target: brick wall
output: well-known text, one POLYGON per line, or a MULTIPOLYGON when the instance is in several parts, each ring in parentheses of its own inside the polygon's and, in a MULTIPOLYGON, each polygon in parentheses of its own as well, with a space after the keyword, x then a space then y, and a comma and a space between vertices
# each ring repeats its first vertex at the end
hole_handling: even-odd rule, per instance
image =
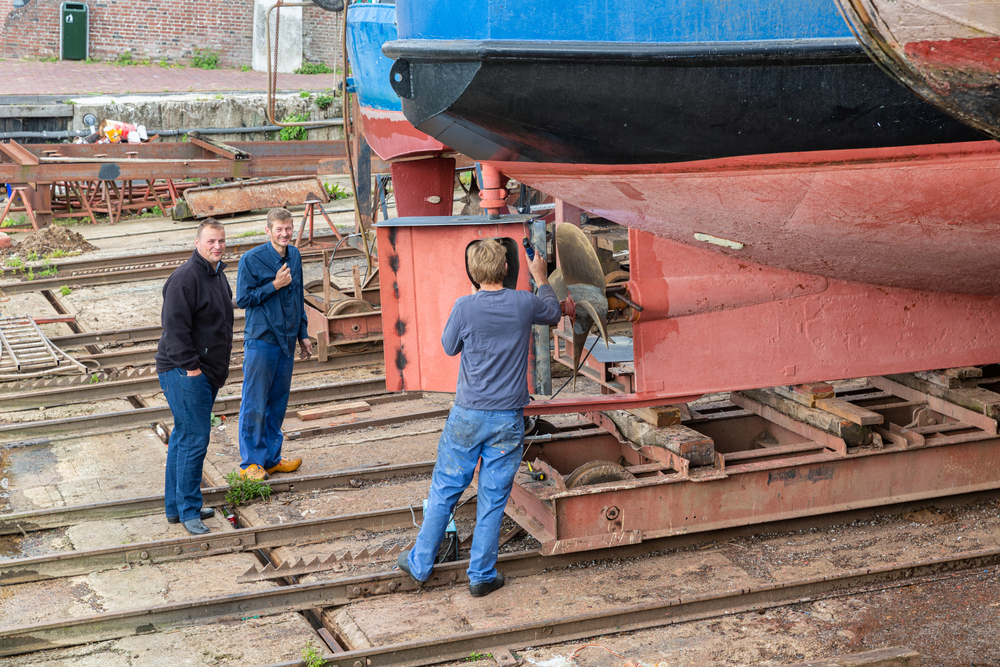
MULTIPOLYGON (((95 60, 112 60, 125 51, 131 51, 134 60, 187 62, 196 49, 207 49, 219 53, 219 66, 238 67, 250 64, 253 41, 253 3, 245 0, 216 0, 208 4, 202 0, 90 0, 90 54, 95 60)), ((2 25, 0 36, 0 54, 4 57, 53 57, 59 55, 59 10, 62 0, 30 0, 23 7, 13 7, 13 0, 0 0, 0 18, 2 25)), ((303 48, 305 60, 339 66, 341 15, 324 11, 316 7, 305 7, 303 17, 303 48)))

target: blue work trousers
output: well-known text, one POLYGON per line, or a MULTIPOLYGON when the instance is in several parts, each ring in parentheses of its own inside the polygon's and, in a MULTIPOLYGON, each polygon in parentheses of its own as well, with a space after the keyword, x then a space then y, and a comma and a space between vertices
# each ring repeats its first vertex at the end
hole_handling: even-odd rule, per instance
POLYGON ((165 476, 165 513, 168 518, 178 518, 183 521, 199 518, 199 512, 203 504, 201 489, 202 470, 210 438, 212 407, 219 389, 212 386, 204 373, 189 377, 184 369, 176 368, 158 374, 160 385, 165 395, 172 414, 174 423, 169 440, 165 476))
POLYGON ((244 352, 242 396, 239 417, 239 438, 242 469, 255 464, 267 469, 276 466, 280 461, 283 438, 281 428, 287 409, 294 357, 285 354, 279 346, 257 339, 245 339, 244 352))
POLYGON ((415 545, 407 558, 412 577, 423 582, 429 577, 452 513, 461 495, 472 481, 477 464, 482 460, 478 478, 477 516, 467 573, 470 583, 492 582, 498 576, 495 567, 498 555, 500 529, 504 511, 521 458, 524 435, 523 410, 484 411, 465 408, 457 405, 452 408, 438 444, 437 459, 432 478, 427 507, 415 545))

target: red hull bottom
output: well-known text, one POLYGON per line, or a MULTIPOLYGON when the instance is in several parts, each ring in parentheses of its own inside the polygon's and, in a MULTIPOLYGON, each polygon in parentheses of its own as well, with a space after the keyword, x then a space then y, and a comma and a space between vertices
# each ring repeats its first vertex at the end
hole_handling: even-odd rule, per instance
POLYGON ((636 391, 681 397, 712 392, 795 384, 1000 362, 1000 297, 949 294, 869 285, 793 273, 722 256, 630 229, 631 294, 644 309, 634 327, 636 391))
POLYGON ((1000 144, 993 141, 930 146, 741 157, 688 163, 620 166, 514 163, 492 163, 501 173, 614 222, 681 243, 769 266, 850 281, 914 289, 1000 296, 1000 194, 1000 144), (729 242, 729 248, 713 244, 729 242))

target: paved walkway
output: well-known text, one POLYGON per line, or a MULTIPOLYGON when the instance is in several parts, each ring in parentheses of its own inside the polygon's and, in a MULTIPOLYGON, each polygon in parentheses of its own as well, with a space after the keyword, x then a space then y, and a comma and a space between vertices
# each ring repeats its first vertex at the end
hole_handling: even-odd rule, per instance
MULTIPOLYGON (((267 73, 224 68, 207 70, 188 67, 120 66, 103 63, 88 64, 77 61, 48 62, 16 59, 12 60, 0 60, 0 97, 66 95, 186 92, 249 91, 265 92, 267 87, 267 73)), ((338 87, 341 75, 332 73, 319 75, 278 74, 278 90, 322 90, 338 87)))

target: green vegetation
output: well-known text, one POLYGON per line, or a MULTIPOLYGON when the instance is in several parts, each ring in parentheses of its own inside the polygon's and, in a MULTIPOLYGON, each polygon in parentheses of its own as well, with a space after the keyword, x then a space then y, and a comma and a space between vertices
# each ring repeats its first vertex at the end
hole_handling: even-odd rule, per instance
POLYGON ((473 662, 486 659, 493 659, 492 653, 481 653, 474 651, 464 660, 467 662, 473 662))
POLYGON ((90 380, 89 379, 89 384, 97 384, 101 381, 99 376, 97 373, 93 373, 95 374, 92 374, 90 380))
POLYGON ((232 235, 231 238, 243 238, 263 235, 265 233, 261 231, 248 231, 237 234, 232 235))
POLYGON ((210 421, 213 428, 221 425, 223 420, 220 416, 213 414, 215 413, 210 413, 210 421))
POLYGON ((25 261, 31 262, 34 261, 38 261, 40 258, 37 253, 38 252, 33 251, 28 255, 26 256, 25 261))
POLYGON ((59 271, 57 267, 46 262, 41 268, 41 269, 37 275, 39 277, 49 277, 57 275, 59 271))
POLYGON ((81 224, 86 220, 83 218, 57 218, 53 220, 53 224, 61 226, 72 226, 81 224))
POLYGON ((240 67, 240 71, 243 72, 247 72, 252 71, 252 67, 249 65, 244 65, 240 67))
POLYGON ((308 91, 300 91, 299 96, 304 99, 311 99, 312 97, 312 93, 308 91))
POLYGON ((19 257, 13 256, 7 258, 6 262, 9 267, 15 269, 23 267, 23 262, 19 257))
POLYGON ((220 93, 219 93, 214 96, 215 99, 220 100, 224 99, 224 95, 220 93))
POLYGON ((321 667, 326 664, 321 652, 313 644, 311 640, 310 640, 301 652, 303 659, 307 667, 321 667))
POLYGON ((315 102, 320 109, 324 110, 331 106, 335 99, 332 95, 320 95, 315 98, 315 102))
POLYGON ((118 65, 125 66, 130 66, 136 64, 130 51, 126 51, 121 53, 114 62, 118 65))
MULTIPOLYGON (((293 127, 285 127, 280 130, 279 135, 279 139, 283 141, 302 140, 306 139, 307 133, 306 128, 299 126, 293 127)), ((281 121, 285 123, 303 122, 309 120, 309 113, 304 114, 299 114, 287 117, 281 121)))
POLYGON ((343 188, 338 183, 324 183, 324 187, 331 199, 335 201, 350 198, 351 194, 343 188))
POLYGON ((328 67, 325 63, 319 62, 321 63, 305 63, 294 71, 295 74, 305 74, 309 75, 320 74, 326 74, 335 72, 335 70, 328 67))
POLYGON ((50 254, 45 255, 45 259, 55 259, 63 257, 70 256, 71 253, 63 249, 59 248, 54 250, 50 254))
POLYGON ((67 296, 71 294, 73 290, 66 285, 62 285, 60 289, 60 294, 63 296, 67 296))
POLYGON ((8 219, 4 220, 0 227, 7 227, 26 226, 30 224, 30 222, 27 216, 21 213, 16 219, 12 217, 8 217, 8 219))
POLYGON ((212 70, 218 68, 219 53, 206 49, 195 49, 194 54, 191 60, 191 66, 206 70, 212 70))
POLYGON ((240 472, 235 470, 226 475, 226 479, 230 486, 230 488, 225 497, 225 501, 230 504, 236 506, 246 503, 258 497, 267 502, 270 497, 272 492, 270 486, 263 482, 258 480, 245 478, 241 477, 240 472))

